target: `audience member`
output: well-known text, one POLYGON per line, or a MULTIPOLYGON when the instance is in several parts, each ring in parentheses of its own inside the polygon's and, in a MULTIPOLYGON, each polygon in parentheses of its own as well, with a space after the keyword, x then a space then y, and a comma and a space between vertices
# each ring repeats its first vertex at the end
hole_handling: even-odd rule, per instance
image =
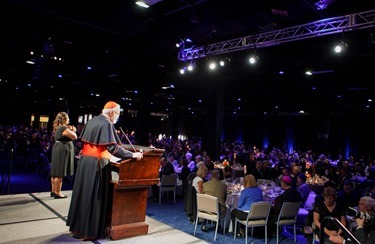
POLYGON ((284 192, 275 198, 274 203, 271 209, 268 223, 268 227, 271 235, 273 235, 273 231, 275 230, 275 224, 284 202, 302 202, 302 199, 300 193, 296 190, 297 189, 292 187, 293 182, 290 176, 283 176, 281 180, 281 186, 284 191, 284 192))
MULTIPOLYGON (((362 244, 371 244, 375 243, 375 219, 374 217, 370 220, 368 225, 366 224, 365 217, 361 217, 363 218, 357 218, 355 219, 357 226, 353 234, 356 239, 362 244), (367 225, 368 227, 368 231, 367 232, 365 228, 367 225)), ((334 243, 345 244, 354 244, 357 243, 348 238, 349 239, 344 239, 342 236, 338 235, 331 235, 329 238, 330 241, 334 243)))
MULTIPOLYGON (((160 164, 159 177, 160 181, 162 179, 163 175, 168 175, 173 174, 175 173, 174 168, 171 162, 169 161, 167 161, 166 157, 162 156, 159 160, 160 164)), ((159 197, 159 185, 157 184, 153 185, 152 185, 153 201, 158 201, 159 197)))
POLYGON ((272 178, 272 173, 270 169, 270 165, 271 163, 267 160, 263 160, 262 162, 262 166, 261 170, 263 177, 263 179, 271 180, 272 178))
POLYGON ((326 188, 331 187, 335 189, 335 183, 331 181, 328 181, 324 183, 323 188, 323 192, 319 194, 317 194, 314 200, 314 205, 318 205, 323 203, 324 199, 323 193, 326 188))
POLYGON ((279 175, 278 176, 275 181, 276 181, 276 184, 281 187, 281 180, 283 176, 290 176, 290 168, 288 167, 283 167, 279 168, 281 169, 281 174, 279 175))
POLYGON ((345 180, 345 181, 343 184, 343 189, 338 191, 337 194, 337 201, 340 205, 346 209, 348 207, 357 207, 359 202, 360 197, 361 199, 361 194, 355 190, 352 188, 354 188, 353 183, 351 180, 345 180))
MULTIPOLYGON (((227 187, 225 183, 219 180, 220 178, 220 173, 218 169, 212 171, 212 176, 210 180, 208 181, 203 183, 203 193, 206 194, 217 197, 218 199, 220 210, 220 215, 222 216, 226 214, 227 208, 225 204, 225 203, 227 196, 227 187)), ((202 225, 202 230, 204 231, 206 230, 205 221, 202 225)))
POLYGON ((292 180, 292 187, 297 187, 297 177, 301 172, 301 167, 298 165, 293 165, 291 168, 291 172, 290 176, 292 180))
POLYGON ((188 152, 185 155, 185 157, 187 161, 189 170, 191 171, 189 172, 193 172, 197 170, 196 163, 193 159, 193 157, 192 153, 188 152))
POLYGON ((335 223, 328 221, 326 222, 324 230, 325 236, 323 237, 320 236, 320 229, 322 220, 326 217, 329 216, 333 217, 337 219, 346 227, 346 222, 345 209, 336 202, 337 197, 337 193, 335 189, 331 187, 328 187, 324 190, 323 195, 324 199, 323 204, 314 205, 314 209, 313 210, 314 214, 313 219, 314 217, 315 230, 315 234, 317 234, 322 243, 329 242, 329 237, 333 235, 341 235, 342 231, 335 223))
POLYGON ((246 175, 251 174, 253 172, 254 172, 256 166, 255 155, 253 152, 250 152, 248 155, 248 157, 245 162, 243 166, 246 166, 246 175))
POLYGON ((253 170, 252 174, 255 178, 256 180, 260 179, 264 179, 263 173, 262 170, 262 163, 259 159, 258 161, 257 159, 256 164, 254 171, 253 170))
POLYGON ((190 168, 188 166, 188 162, 185 158, 181 159, 181 163, 182 167, 181 173, 179 175, 179 180, 181 180, 183 188, 183 194, 184 192, 184 186, 186 186, 186 182, 188 177, 190 173, 190 168))
POLYGON ((168 163, 169 161, 172 165, 174 169, 174 171, 176 174, 180 174, 182 169, 182 167, 176 159, 176 156, 172 153, 171 152, 168 156, 168 163))
MULTIPOLYGON (((365 196, 360 198, 357 210, 362 213, 368 214, 369 216, 374 217, 375 211, 375 199, 372 198, 368 196, 365 196)), ((352 221, 349 221, 348 228, 351 231, 355 230, 355 229, 357 226, 355 219, 354 220, 350 219, 352 221)))
POLYGON ((196 168, 193 170, 191 169, 192 172, 195 171, 199 170, 198 169, 198 165, 197 167, 198 163, 203 162, 204 164, 204 160, 202 156, 200 155, 196 155, 198 156, 195 156, 194 162, 195 160, 196 168))
POLYGON ((302 207, 306 201, 311 190, 309 186, 306 183, 306 175, 302 173, 299 173, 297 176, 297 189, 301 195, 302 199, 302 207))
POLYGON ((207 155, 206 158, 205 164, 209 171, 210 172, 212 172, 215 168, 213 161, 209 155, 207 155))
POLYGON ((194 187, 196 191, 196 193, 200 194, 203 193, 203 187, 204 179, 206 176, 208 172, 208 170, 206 166, 205 165, 200 167, 199 167, 196 173, 196 175, 194 179, 193 180, 192 184, 194 187))
MULTIPOLYGON (((249 174, 245 176, 244 181, 244 188, 242 191, 239 199, 237 208, 234 208, 231 212, 231 219, 233 228, 234 228, 235 220, 236 217, 242 220, 246 220, 248 213, 248 212, 250 208, 252 203, 255 202, 261 201, 263 200, 263 196, 262 191, 257 185, 257 184, 256 180, 254 176, 250 174, 249 174)), ((243 230, 239 225, 236 234, 242 236, 244 232, 244 228, 243 230)))
POLYGON ((338 167, 337 168, 338 177, 337 179, 336 186, 336 190, 338 191, 343 190, 343 187, 345 180, 350 180, 351 178, 351 176, 348 167, 347 167, 343 165, 338 167))

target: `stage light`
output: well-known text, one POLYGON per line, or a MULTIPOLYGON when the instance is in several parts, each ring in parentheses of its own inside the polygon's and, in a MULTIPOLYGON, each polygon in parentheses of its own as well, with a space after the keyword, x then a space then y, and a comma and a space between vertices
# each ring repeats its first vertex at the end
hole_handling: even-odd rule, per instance
POLYGON ((178 48, 185 48, 185 43, 190 43, 193 41, 189 38, 185 38, 181 39, 178 43, 177 41, 176 46, 178 48))
POLYGON ((179 48, 184 46, 184 42, 182 41, 178 43, 176 43, 176 47, 179 48))
POLYGON ((232 60, 230 58, 226 57, 224 58, 219 61, 219 65, 223 67, 224 66, 230 62, 232 60))
POLYGON ((142 1, 137 1, 136 4, 137 5, 144 8, 149 8, 149 5, 142 1))
POLYGON ((258 62, 259 57, 258 56, 254 54, 255 55, 250 56, 249 61, 251 64, 254 64, 258 62))
POLYGON ((212 70, 216 69, 217 64, 216 63, 215 61, 210 61, 209 64, 209 69, 212 70))
POLYGON ((335 54, 336 53, 340 53, 345 51, 348 47, 347 43, 346 43, 343 41, 341 42, 334 47, 335 54))

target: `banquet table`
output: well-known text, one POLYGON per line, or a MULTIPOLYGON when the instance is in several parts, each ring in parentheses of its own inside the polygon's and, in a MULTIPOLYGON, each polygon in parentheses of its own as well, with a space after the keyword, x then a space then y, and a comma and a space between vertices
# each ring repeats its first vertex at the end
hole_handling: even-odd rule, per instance
POLYGON ((306 181, 306 183, 312 191, 313 191, 317 194, 322 194, 323 190, 324 190, 324 185, 328 180, 328 178, 324 177, 325 176, 320 177, 317 175, 313 176, 315 177, 308 177, 306 181))

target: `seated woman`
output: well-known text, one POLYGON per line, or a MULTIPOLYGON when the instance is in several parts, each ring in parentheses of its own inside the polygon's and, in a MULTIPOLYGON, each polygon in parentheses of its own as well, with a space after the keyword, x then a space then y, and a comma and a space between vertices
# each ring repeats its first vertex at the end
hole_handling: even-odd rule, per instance
POLYGON ((333 217, 339 220, 346 227, 346 222, 345 209, 340 205, 336 202, 337 194, 336 190, 332 187, 328 187, 324 189, 323 196, 324 199, 322 203, 315 205, 313 210, 314 214, 313 219, 314 217, 314 223, 316 227, 315 232, 319 236, 319 240, 323 243, 331 243, 328 238, 331 236, 338 235, 342 235, 342 230, 337 227, 335 223, 328 221, 325 223, 324 232, 325 234, 324 241, 320 235, 320 229, 322 220, 326 217, 329 216, 333 217))
MULTIPOLYGON (((257 185, 255 178, 252 174, 250 174, 244 177, 244 188, 242 191, 239 199, 237 208, 233 209, 231 212, 231 217, 232 225, 234 226, 236 217, 242 220, 246 220, 248 214, 249 213, 244 211, 249 211, 250 207, 253 202, 258 202, 263 200, 263 196, 262 191, 257 185)), ((237 228, 237 235, 242 236, 244 233, 244 229, 237 228)))
POLYGON ((204 180, 206 176, 208 173, 208 168, 206 166, 202 166, 200 167, 199 167, 196 173, 196 175, 194 179, 193 180, 192 184, 194 187, 196 191, 196 193, 201 194, 203 193, 203 183, 205 182, 204 180))

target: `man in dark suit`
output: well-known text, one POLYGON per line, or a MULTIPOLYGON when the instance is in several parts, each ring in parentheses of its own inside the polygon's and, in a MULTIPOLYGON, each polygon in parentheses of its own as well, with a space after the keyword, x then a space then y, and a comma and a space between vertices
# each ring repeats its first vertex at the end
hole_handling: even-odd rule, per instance
MULTIPOLYGON (((165 175, 175 174, 174 168, 171 162, 167 161, 166 157, 162 157, 160 158, 160 162, 161 168, 159 174, 159 179, 161 180, 164 174, 165 175)), ((153 201, 158 201, 159 197, 159 187, 156 183, 155 185, 152 185, 153 201)))
POLYGON ((338 177, 336 184, 336 190, 338 191, 343 190, 343 186, 345 181, 351 179, 350 171, 347 167, 341 166, 337 168, 337 172, 339 176, 338 177))
POLYGON ((256 162, 255 168, 252 173, 257 181, 259 179, 264 179, 264 178, 262 170, 262 162, 258 160, 256 162))
POLYGON ((302 198, 300 194, 297 190, 296 188, 292 187, 293 182, 290 176, 283 176, 281 179, 281 186, 284 191, 284 192, 275 198, 274 203, 271 209, 269 218, 268 223, 268 228, 272 237, 274 229, 275 231, 275 224, 277 220, 283 204, 285 202, 302 202, 302 198))
POLYGON ((161 167, 159 174, 159 178, 162 179, 163 175, 167 175, 174 174, 175 172, 174 167, 172 163, 168 161, 167 160, 165 157, 161 157, 160 159, 160 163, 161 167))

